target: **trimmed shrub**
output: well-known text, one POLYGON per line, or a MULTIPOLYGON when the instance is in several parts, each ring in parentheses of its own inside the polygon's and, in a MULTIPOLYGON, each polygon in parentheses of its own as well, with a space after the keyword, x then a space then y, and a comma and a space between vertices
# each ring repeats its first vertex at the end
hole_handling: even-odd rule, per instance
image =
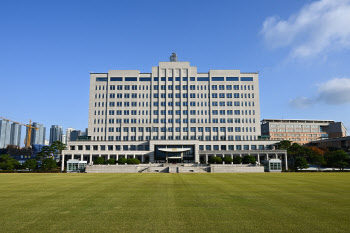
POLYGON ((225 156, 223 159, 223 161, 227 164, 231 164, 229 163, 233 162, 233 159, 229 156, 225 156))
POLYGON ((127 159, 125 158, 119 158, 118 160, 118 164, 123 164, 127 163, 127 159))
POLYGON ((112 165, 116 164, 116 160, 114 159, 110 159, 106 161, 106 164, 112 164, 112 165))
POLYGON ((208 161, 210 164, 222 164, 222 159, 219 157, 210 157, 208 161))
POLYGON ((104 158, 102 157, 98 157, 94 160, 94 164, 104 164, 105 162, 104 158))
POLYGON ((242 160, 243 164, 255 164, 256 162, 255 156, 254 158, 252 155, 247 155, 245 156, 244 156, 242 160))
POLYGON ((138 159, 134 158, 129 158, 131 159, 127 159, 126 163, 129 164, 140 164, 140 161, 138 159))
POLYGON ((242 158, 240 157, 234 157, 233 159, 233 163, 236 164, 241 164, 242 162, 242 158))

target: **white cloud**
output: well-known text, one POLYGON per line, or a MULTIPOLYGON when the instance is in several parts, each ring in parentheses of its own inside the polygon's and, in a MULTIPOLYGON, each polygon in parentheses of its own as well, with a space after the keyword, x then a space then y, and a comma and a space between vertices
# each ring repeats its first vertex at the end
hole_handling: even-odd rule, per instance
POLYGON ((289 105, 295 108, 302 109, 303 109, 307 108, 311 106, 313 102, 310 98, 304 97, 296 97, 298 98, 292 99, 289 101, 289 105))
POLYGON ((290 16, 287 20, 283 20, 276 16, 267 18, 263 23, 263 27, 261 31, 267 44, 272 48, 291 47, 290 56, 295 57, 302 58, 325 54, 330 51, 342 49, 346 48, 350 48, 350 0, 320 0, 306 5, 298 12, 290 16))
POLYGON ((350 78, 334 78, 326 82, 319 84, 317 94, 315 97, 298 97, 293 99, 289 101, 289 105, 295 108, 304 109, 313 105, 317 103, 325 103, 329 105, 335 105, 350 104, 350 78))
POLYGON ((350 78, 335 78, 331 80, 319 85, 317 101, 321 101, 326 103, 329 104, 336 104, 334 105, 350 103, 350 78))

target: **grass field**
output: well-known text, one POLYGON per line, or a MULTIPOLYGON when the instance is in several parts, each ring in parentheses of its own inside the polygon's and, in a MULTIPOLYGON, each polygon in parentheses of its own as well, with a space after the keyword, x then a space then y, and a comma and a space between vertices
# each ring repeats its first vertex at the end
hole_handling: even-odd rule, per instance
POLYGON ((0 232, 350 232, 350 173, 284 173, 278 174, 265 173, 261 174, 0 174, 0 232))

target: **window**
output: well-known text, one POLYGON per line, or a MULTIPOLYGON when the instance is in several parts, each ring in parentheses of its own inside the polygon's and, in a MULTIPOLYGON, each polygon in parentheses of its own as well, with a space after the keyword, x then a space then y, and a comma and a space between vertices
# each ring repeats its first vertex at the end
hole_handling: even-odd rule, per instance
POLYGON ((253 77, 241 77, 241 81, 253 81, 253 77))
POLYGON ((112 77, 111 76, 110 81, 123 81, 123 78, 121 77, 112 77))
POLYGON ((199 77, 198 76, 197 81, 209 81, 209 77, 199 77))
POLYGON ((239 81, 238 77, 226 77, 226 81, 239 81))
POLYGON ((125 77, 125 81, 137 81, 137 77, 125 77))
POLYGON ((224 81, 224 77, 212 77, 212 81, 224 81))

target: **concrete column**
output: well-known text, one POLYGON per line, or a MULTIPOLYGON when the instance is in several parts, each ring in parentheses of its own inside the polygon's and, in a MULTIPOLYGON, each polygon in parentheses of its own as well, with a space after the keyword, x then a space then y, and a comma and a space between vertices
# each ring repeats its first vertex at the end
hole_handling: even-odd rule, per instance
POLYGON ((117 153, 116 158, 117 162, 119 159, 119 155, 117 153))
MULTIPOLYGON (((240 154, 239 155, 242 159, 242 154, 240 154)), ((242 165, 242 162, 241 163, 242 165)))
POLYGON ((277 160, 278 158, 278 154, 276 152, 275 157, 277 160))
POLYGON ((65 157, 64 153, 62 153, 62 158, 61 171, 64 171, 65 157))
POLYGON ((71 157, 72 161, 74 158, 74 154, 72 154, 71 157))
POLYGON ((135 154, 133 154, 133 158, 135 159, 135 154))
POLYGON ((141 155, 141 163, 144 163, 144 155, 141 155))
POLYGON ((107 155, 107 160, 111 159, 110 158, 110 154, 107 155))
POLYGON ((92 154, 89 155, 90 160, 89 163, 92 164, 92 154))
POLYGON ((101 157, 101 154, 97 155, 100 157, 101 157))
POLYGON ((209 155, 205 154, 205 162, 207 165, 208 161, 208 156, 209 155))
POLYGON ((257 155, 258 159, 258 163, 260 166, 260 154, 257 155))
POLYGON ((269 160, 269 156, 267 152, 266 156, 266 160, 269 160))
POLYGON ((80 161, 83 161, 83 154, 81 154, 80 157, 80 161))
POLYGON ((287 154, 283 154, 285 155, 285 169, 288 170, 288 163, 287 158, 287 154))

